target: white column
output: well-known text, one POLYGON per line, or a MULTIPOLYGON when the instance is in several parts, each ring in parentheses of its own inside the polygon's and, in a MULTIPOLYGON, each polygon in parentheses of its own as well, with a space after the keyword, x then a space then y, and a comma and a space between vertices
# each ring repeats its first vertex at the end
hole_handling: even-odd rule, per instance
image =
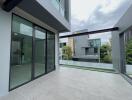
POLYGON ((56 33, 55 38, 55 62, 56 70, 59 70, 59 33, 56 33))
POLYGON ((10 60, 10 49, 11 33, 11 13, 8 13, 4 11, 0 8, 0 96, 2 96, 8 94, 9 84, 9 76, 10 60))

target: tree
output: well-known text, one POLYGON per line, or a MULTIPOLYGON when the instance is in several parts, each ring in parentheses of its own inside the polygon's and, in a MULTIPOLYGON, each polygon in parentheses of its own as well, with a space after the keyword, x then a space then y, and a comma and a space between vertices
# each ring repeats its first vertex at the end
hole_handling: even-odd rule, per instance
POLYGON ((100 49, 100 58, 101 62, 107 63, 111 63, 112 61, 111 52, 111 48, 110 44, 107 43, 107 44, 102 45, 100 49))
POLYGON ((129 40, 126 46, 126 63, 128 64, 132 64, 132 40, 129 40))
POLYGON ((67 46, 64 46, 62 49, 62 53, 64 61, 65 60, 71 60, 72 58, 72 52, 71 47, 67 46))

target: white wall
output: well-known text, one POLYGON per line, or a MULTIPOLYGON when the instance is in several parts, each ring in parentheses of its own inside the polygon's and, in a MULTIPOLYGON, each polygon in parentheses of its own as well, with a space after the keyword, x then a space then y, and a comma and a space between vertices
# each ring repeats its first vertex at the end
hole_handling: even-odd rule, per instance
MULTIPOLYGON (((70 30, 71 28, 70 28, 70 23, 60 14, 60 12, 53 6, 53 4, 52 4, 52 0, 37 0, 39 4, 40 3, 47 11, 50 12, 51 14, 54 15, 54 16, 59 21, 66 27, 70 30)), ((69 9, 65 9, 67 11, 70 9, 69 7, 70 7, 70 4, 66 6, 69 6, 69 7, 68 7, 69 9)), ((70 17, 70 14, 69 14, 70 12, 68 14, 67 16, 70 17)), ((70 3, 70 2, 69 2, 70 3)))
POLYGON ((68 43, 68 38, 63 38, 59 39, 59 42, 62 43, 68 43))
POLYGON ((56 70, 59 70, 60 66, 59 68, 59 34, 56 34, 55 37, 55 62, 56 70))
POLYGON ((1 7, 0 10, 0 96, 5 95, 8 93, 9 81, 9 73, 10 57, 10 43, 11 39, 10 41, 11 37, 11 13, 7 13, 1 10, 1 7))

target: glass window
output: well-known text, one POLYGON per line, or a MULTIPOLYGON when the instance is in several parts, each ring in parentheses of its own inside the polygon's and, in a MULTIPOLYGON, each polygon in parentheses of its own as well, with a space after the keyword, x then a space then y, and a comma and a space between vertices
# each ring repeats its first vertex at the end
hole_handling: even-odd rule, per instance
POLYGON ((60 7, 60 0, 52 0, 52 3, 55 8, 59 11, 60 7))
POLYGON ((52 0, 52 3, 55 8, 60 12, 63 17, 65 17, 65 0, 52 0))
POLYGON ((125 71, 128 76, 132 77, 132 28, 131 28, 129 29, 125 32, 124 31, 124 35, 125 33, 124 38, 125 52, 125 59, 126 57, 125 61, 126 65, 125 64, 126 69, 125 67, 126 71, 125 71))
POLYGON ((22 85, 30 81, 35 79, 35 78, 40 76, 46 73, 47 72, 53 71, 55 68, 55 34, 54 34, 51 32, 44 30, 44 29, 32 24, 32 23, 22 18, 15 15, 13 15, 12 25, 11 48, 11 56, 10 81, 10 90, 22 85))
POLYGON ((13 18, 13 27, 12 38, 11 55, 11 68, 10 85, 10 89, 14 88, 22 84, 31 80, 31 74, 32 58, 32 29, 33 31, 32 27, 32 23, 29 22, 25 20, 20 18, 20 17, 14 15, 13 18))
POLYGON ((94 48, 94 53, 97 54, 98 52, 98 48, 94 48))
POLYGON ((47 72, 49 72, 55 69, 55 35, 53 33, 49 32, 47 32, 47 72))
POLYGON ((35 77, 39 76, 45 73, 45 52, 46 38, 46 31, 45 30, 38 27, 36 27, 35 34, 35 77))

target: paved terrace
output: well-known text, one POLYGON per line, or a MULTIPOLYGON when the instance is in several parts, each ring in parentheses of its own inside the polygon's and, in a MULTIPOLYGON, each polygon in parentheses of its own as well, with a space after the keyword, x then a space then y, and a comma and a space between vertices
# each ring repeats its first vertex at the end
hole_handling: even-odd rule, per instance
POLYGON ((132 100, 132 86, 118 74, 116 74, 100 72, 86 70, 78 69, 73 68, 61 67, 59 71, 56 71, 52 72, 49 74, 31 82, 9 93, 10 94, 6 96, 1 98, 0 100, 132 100))

